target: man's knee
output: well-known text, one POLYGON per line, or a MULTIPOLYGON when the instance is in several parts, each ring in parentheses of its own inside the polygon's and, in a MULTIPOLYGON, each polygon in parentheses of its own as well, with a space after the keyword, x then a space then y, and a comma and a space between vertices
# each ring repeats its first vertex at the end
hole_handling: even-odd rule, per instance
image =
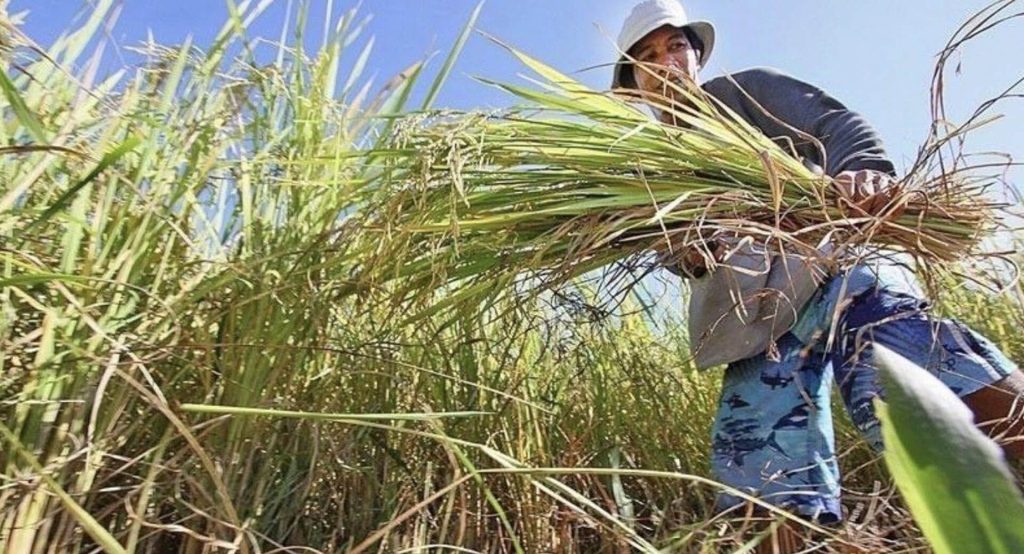
POLYGON ((1018 370, 1001 380, 964 397, 964 401, 971 409, 980 428, 999 443, 1010 457, 1017 458, 1024 458, 1024 374, 1018 370))

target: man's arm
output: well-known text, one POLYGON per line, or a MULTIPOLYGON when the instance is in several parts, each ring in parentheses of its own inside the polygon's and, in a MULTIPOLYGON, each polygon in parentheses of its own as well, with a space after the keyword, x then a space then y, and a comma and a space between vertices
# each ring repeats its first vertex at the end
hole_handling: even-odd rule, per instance
POLYGON ((885 151, 881 140, 874 128, 862 117, 819 88, 774 70, 758 68, 740 72, 730 76, 713 79, 704 86, 705 90, 789 151, 795 149, 797 155, 822 169, 825 174, 833 177, 847 171, 872 170, 892 176, 895 170, 885 151))

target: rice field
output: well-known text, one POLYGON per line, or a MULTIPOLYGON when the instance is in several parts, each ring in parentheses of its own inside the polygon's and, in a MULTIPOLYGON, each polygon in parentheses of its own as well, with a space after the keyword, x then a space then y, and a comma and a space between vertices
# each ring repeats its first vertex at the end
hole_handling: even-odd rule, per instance
MULTIPOLYGON (((100 73, 102 52, 89 47, 114 5, 99 0, 90 19, 44 48, 4 21, 0 138, 0 551, 14 553, 87 552, 711 552, 750 549, 765 533, 752 533, 749 513, 714 514, 708 457, 719 375, 692 369, 683 318, 684 284, 659 269, 628 290, 609 284, 623 273, 592 274, 527 297, 498 290, 481 309, 420 315, 409 325, 410 306, 395 302, 388 282, 366 287, 360 272, 381 236, 363 226, 380 192, 381 150, 400 128, 399 114, 428 107, 447 74, 427 82, 417 62, 380 89, 368 88, 359 67, 339 79, 343 59, 362 57, 364 13, 348 11, 320 50, 255 40, 245 29, 265 4, 243 4, 211 44, 138 45, 144 64, 100 73), (426 105, 408 105, 412 90, 425 91, 426 105)), ((844 421, 839 431, 849 522, 843 529, 820 529, 822 543, 834 551, 908 552, 927 547, 881 462, 844 421)), ((1021 363, 1024 347, 1017 338, 1024 319, 1019 285, 996 296, 951 280, 939 306, 985 334, 1021 363)), ((449 54, 457 57, 465 33, 449 54)))

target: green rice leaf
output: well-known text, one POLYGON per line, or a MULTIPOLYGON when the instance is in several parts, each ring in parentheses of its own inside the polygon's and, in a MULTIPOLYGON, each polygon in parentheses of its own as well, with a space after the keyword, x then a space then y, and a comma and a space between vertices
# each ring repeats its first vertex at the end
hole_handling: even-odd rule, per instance
POLYGON ((881 370, 887 396, 887 402, 877 404, 886 448, 885 459, 919 526, 939 554, 1010 554, 1024 552, 1024 499, 1015 485, 1001 449, 975 426, 970 411, 952 391, 926 370, 882 346, 874 345, 875 357, 881 370))
POLYGON ((427 92, 426 96, 421 106, 421 110, 429 109, 433 104, 443 85, 447 80, 451 71, 459 57, 475 25, 484 4, 481 0, 477 5, 464 25, 462 30, 449 52, 443 65, 427 92))
POLYGON ((0 71, 0 86, 3 90, 4 95, 14 112, 18 120, 25 128, 36 142, 41 144, 45 144, 49 142, 49 138, 48 133, 35 115, 27 106, 14 84, 5 72, 0 71))
POLYGON ((66 191, 48 208, 26 228, 26 232, 41 225, 50 219, 57 213, 64 209, 85 186, 92 182, 108 168, 120 160, 123 156, 132 151, 142 142, 138 136, 131 136, 103 157, 95 167, 82 179, 74 184, 66 191))
POLYGON ((449 418, 473 417, 491 415, 490 412, 470 411, 425 413, 354 414, 322 413, 269 409, 235 406, 209 405, 203 404, 183 403, 179 408, 185 412, 223 415, 279 417, 329 421, 340 420, 368 421, 389 420, 414 421, 428 421, 449 418))

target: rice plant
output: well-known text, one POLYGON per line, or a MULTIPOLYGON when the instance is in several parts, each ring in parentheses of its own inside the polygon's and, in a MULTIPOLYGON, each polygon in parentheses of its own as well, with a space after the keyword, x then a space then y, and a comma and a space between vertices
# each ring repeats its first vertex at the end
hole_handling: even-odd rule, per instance
MULTIPOLYGON (((607 292, 578 279, 528 299, 497 293, 488 304, 439 316, 417 310, 417 325, 402 324, 414 311, 389 297, 403 282, 388 272, 376 282, 364 279, 383 248, 380 211, 388 169, 403 170, 393 149, 424 115, 400 117, 418 86, 427 111, 473 24, 474 14, 432 80, 421 61, 379 87, 364 79, 366 18, 353 10, 338 15, 318 51, 301 47, 306 22, 300 7, 278 42, 249 37, 246 30, 269 2, 240 2, 211 45, 137 45, 138 64, 101 76, 102 30, 113 13, 114 0, 99 0, 87 21, 44 48, 6 24, 13 47, 3 59, 0 141, 0 409, 0 550, 7 552, 403 551, 578 552, 639 550, 712 551, 749 547, 745 514, 714 515, 710 506, 717 486, 707 480, 710 425, 717 392, 716 374, 692 371, 674 281, 642 280, 605 311, 596 307, 607 292)), ((862 445, 851 440, 844 456, 852 524, 844 531, 820 529, 827 544, 898 550, 924 545, 881 466, 862 445)), ((986 319, 993 340, 1012 343, 1021 305, 1009 298, 991 300, 966 290, 950 304, 952 311, 1000 314, 986 319)))
POLYGON ((3 332, 5 468, 3 543, 13 553, 35 549, 78 550, 89 540, 134 551, 151 538, 250 550, 261 535, 284 538, 302 515, 305 496, 291 491, 306 475, 309 453, 288 455, 288 445, 302 449, 309 439, 308 424, 287 421, 263 423, 242 418, 198 424, 186 420, 180 401, 263 407, 313 384, 335 356, 315 347, 345 320, 328 298, 338 287, 346 262, 344 242, 338 240, 336 224, 358 205, 361 167, 349 154, 384 126, 375 118, 400 111, 418 66, 375 93, 354 73, 344 91, 335 84, 344 46, 359 40, 366 21, 353 11, 341 15, 320 51, 307 55, 298 45, 281 43, 270 49, 245 36, 245 28, 268 4, 240 4, 209 47, 141 45, 142 66, 98 78, 102 47, 85 57, 115 3, 100 1, 84 26, 66 34, 44 51, 24 37, 6 69, 3 188, 3 332), (35 485, 36 471, 54 474, 35 485), (267 436, 269 443, 253 445, 253 436, 267 436))

